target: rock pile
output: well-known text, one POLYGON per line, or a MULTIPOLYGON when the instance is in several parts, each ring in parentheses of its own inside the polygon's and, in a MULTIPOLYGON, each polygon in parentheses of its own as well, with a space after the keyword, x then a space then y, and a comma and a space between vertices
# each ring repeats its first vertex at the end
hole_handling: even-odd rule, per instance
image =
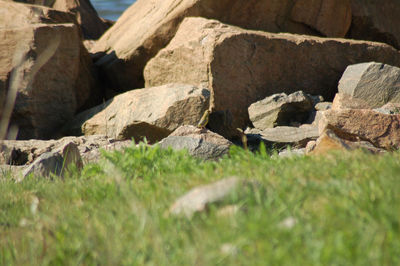
MULTIPOLYGON (((160 142, 161 147, 187 148, 192 155, 214 160, 227 152, 230 145, 248 140, 249 149, 255 149, 260 142, 281 149, 289 145, 303 152, 318 154, 332 149, 349 149, 364 148, 375 153, 399 149, 400 104, 400 4, 395 0, 366 1, 356 0, 282 0, 224 0, 218 1, 196 0, 137 0, 114 24, 99 18, 88 0, 23 1, 19 3, 9 0, 0 2, 0 139, 19 139, 13 142, 3 141, 1 165, 30 165, 41 157, 41 166, 68 157, 56 143, 64 143, 65 137, 75 144, 80 157, 84 158, 87 151, 80 148, 86 138, 98 142, 97 147, 111 145, 124 146, 127 140, 148 140, 151 144, 160 142), (205 110, 211 111, 206 129, 194 128, 205 110), (90 135, 103 135, 95 140, 90 135), (21 148, 28 142, 31 148, 21 148)), ((50 171, 62 174, 56 166, 50 171)))

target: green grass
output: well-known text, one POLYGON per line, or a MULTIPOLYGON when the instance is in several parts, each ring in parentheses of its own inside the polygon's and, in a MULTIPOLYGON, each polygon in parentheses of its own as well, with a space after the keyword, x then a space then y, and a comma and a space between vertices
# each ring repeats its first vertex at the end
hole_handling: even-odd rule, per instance
POLYGON ((80 175, 75 172, 63 180, 57 179, 29 178, 20 183, 15 183, 9 174, 0 178, 0 265, 400 265, 400 153, 373 156, 359 152, 330 154, 322 157, 301 157, 285 158, 271 157, 264 151, 252 155, 234 147, 230 157, 217 162, 203 162, 189 156, 185 153, 141 146, 120 152, 104 154, 106 163, 87 165, 80 175), (247 195, 235 203, 242 209, 234 215, 222 216, 217 213, 221 206, 211 207, 209 211, 195 215, 191 220, 166 216, 169 207, 177 198, 195 186, 221 179, 233 175, 257 180, 262 190, 261 196, 247 195), (283 220, 297 221, 291 226, 282 226, 283 220))

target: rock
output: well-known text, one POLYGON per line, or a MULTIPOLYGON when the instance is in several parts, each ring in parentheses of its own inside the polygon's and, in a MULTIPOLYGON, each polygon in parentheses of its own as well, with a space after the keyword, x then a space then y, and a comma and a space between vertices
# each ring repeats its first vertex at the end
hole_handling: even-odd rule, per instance
POLYGON ((368 141, 356 140, 357 141, 351 140, 347 140, 339 138, 332 130, 326 129, 321 135, 315 142, 310 142, 305 149, 305 153, 308 154, 319 155, 336 150, 345 150, 349 151, 354 150, 361 150, 369 152, 373 154, 378 154, 386 152, 384 149, 378 148, 373 145, 368 141))
POLYGON ((333 101, 331 109, 335 110, 346 109, 371 109, 371 105, 364 100, 357 98, 351 97, 350 95, 342 93, 337 93, 333 101))
POLYGON ((294 123, 302 123, 306 121, 309 116, 309 112, 313 110, 313 101, 310 96, 301 91, 299 91, 288 95, 285 93, 275 94, 252 104, 248 107, 249 117, 255 128, 262 130, 279 126, 288 126, 294 123))
POLYGON ((287 146, 291 146, 294 148, 304 148, 309 141, 317 139, 319 136, 319 132, 317 127, 308 125, 304 125, 300 127, 290 127, 284 126, 272 128, 268 128, 264 130, 252 129, 248 129, 244 132, 247 134, 255 135, 262 139, 263 142, 274 148, 281 148, 287 146))
POLYGON ((230 198, 240 198, 240 194, 242 194, 248 190, 254 190, 257 184, 253 181, 249 181, 236 177, 229 177, 221 180, 207 185, 197 187, 191 190, 177 200, 175 202, 170 208, 169 213, 170 215, 179 216, 185 216, 190 219, 195 213, 203 211, 211 204, 219 202, 224 201, 230 198))
POLYGON ((383 106, 379 108, 373 110, 384 114, 400 114, 400 103, 388 103, 383 106))
MULTIPOLYGON (((147 62, 157 54, 159 50, 166 46, 174 36, 182 20, 186 17, 203 17, 220 21, 231 25, 235 25, 243 28, 271 32, 288 32, 311 35, 315 34, 319 35, 334 34, 333 37, 344 37, 348 28, 349 14, 347 0, 340 1, 324 0, 317 1, 322 5, 323 9, 313 8, 307 5, 309 1, 278 0, 221 0, 217 1, 201 0, 157 0, 153 1, 143 0, 138 0, 120 17, 113 27, 102 36, 92 52, 106 53, 97 63, 109 80, 110 84, 116 89, 125 90, 143 87, 144 83, 142 73, 147 62)), ((317 7, 318 3, 312 5, 317 7)))
POLYGON ((344 37, 350 28, 351 22, 352 12, 350 0, 343 0, 339 1, 335 0, 296 0, 291 13, 291 19, 297 22, 306 24, 317 32, 330 37, 344 37))
MULTIPOLYGON (((75 112, 89 100, 95 85, 90 70, 90 58, 81 43, 81 39, 78 28, 73 24, 33 24, 28 26, 5 28, 0 28, 0 95, 8 95, 16 99, 10 123, 19 126, 18 139, 28 139, 33 138, 46 139, 51 137, 59 127, 72 118, 75 112)), ((7 125, 2 125, 3 129, 7 129, 7 125)), ((12 106, 4 112, 10 111, 12 106)), ((0 138, 5 136, 1 134, 0 138)))
POLYGON ((354 63, 375 60, 394 65, 400 65, 400 52, 385 44, 360 41, 337 39, 331 39, 285 34, 276 34, 244 30, 223 24, 217 21, 200 18, 187 18, 182 23, 178 31, 167 47, 163 49, 152 59, 148 63, 144 71, 146 86, 156 86, 173 82, 193 84, 202 84, 211 89, 211 106, 213 112, 229 110, 232 115, 234 128, 245 128, 249 121, 247 110, 250 104, 272 94, 281 92, 290 93, 301 90, 312 95, 321 95, 328 100, 332 99, 337 91, 337 83, 347 66, 354 63))
POLYGON ((330 130, 338 136, 343 139, 351 141, 367 141, 377 148, 389 150, 395 150, 399 148, 400 142, 400 115, 387 115, 372 110, 360 109, 346 109, 342 110, 329 110, 324 112, 324 116, 320 123, 319 128, 321 133, 328 129, 330 130))
POLYGON ((213 160, 217 159, 228 153, 229 149, 232 144, 230 141, 217 134, 206 129, 199 129, 193 126, 182 126, 177 129, 170 135, 166 138, 162 140, 159 144, 161 148, 166 148, 170 147, 177 150, 187 149, 190 155, 204 159, 213 160))
POLYGON ((72 13, 64 12, 51 8, 40 6, 25 4, 18 3, 16 2, 0 1, 0 27, 4 28, 19 27, 24 27, 32 25, 30 24, 67 23, 76 23, 76 18, 72 13))
MULTIPOLYGON (((108 22, 100 18, 92 5, 89 0, 53 0, 49 1, 37 0, 13 0, 17 2, 22 2, 35 5, 41 5, 55 9, 73 15, 76 21, 82 30, 85 39, 98 39, 110 26, 108 22)), ((36 10, 40 10, 40 8, 36 6, 36 10)), ((36 12, 34 14, 36 15, 40 12, 36 12)))
POLYGON ((328 110, 332 108, 332 102, 321 102, 315 105, 315 110, 320 111, 324 111, 328 110))
POLYGON ((169 84, 158 87, 133 90, 117 96, 102 105, 95 107, 77 115, 75 119, 70 123, 71 130, 77 132, 79 127, 84 135, 106 135, 121 140, 125 140, 134 138, 136 141, 143 140, 145 136, 149 142, 153 143, 166 137, 173 131, 182 125, 196 125, 204 112, 209 106, 209 91, 189 85, 177 84, 169 84))
POLYGON ((279 157, 286 158, 296 156, 301 156, 305 155, 305 148, 300 148, 302 149, 285 149, 279 152, 279 157))
POLYGON ((58 150, 44 153, 37 158, 30 166, 23 171, 23 177, 27 177, 28 175, 32 175, 40 177, 47 177, 51 174, 58 176, 63 176, 71 165, 75 165, 79 170, 83 166, 79 151, 76 144, 69 142, 58 150))
POLYGON ((382 63, 371 62, 367 63, 362 63, 348 66, 339 82, 339 93, 346 94, 354 98, 363 100, 368 103, 371 108, 375 108, 380 107, 389 102, 393 102, 400 103, 400 68, 384 64, 382 63))
POLYGON ((99 148, 110 150, 119 149, 131 145, 131 141, 124 141, 120 142, 106 137, 96 135, 98 136, 72 137, 67 137, 57 140, 30 140, 24 141, 6 140, 1 142, 0 147, 0 165, 7 165, 20 166, 29 165, 44 153, 60 151, 70 143, 76 145, 84 163, 96 161, 100 156, 99 148))
POLYGON ((351 0, 352 8, 352 24, 348 33, 349 38, 382 42, 389 44, 398 49, 400 49, 400 26, 400 6, 398 0, 351 0))

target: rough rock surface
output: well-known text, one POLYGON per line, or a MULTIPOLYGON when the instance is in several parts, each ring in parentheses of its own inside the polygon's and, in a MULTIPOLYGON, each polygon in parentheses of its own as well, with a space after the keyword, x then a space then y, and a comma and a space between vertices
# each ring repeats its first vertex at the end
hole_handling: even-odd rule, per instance
POLYGON ((148 60, 157 54, 157 52, 168 44, 174 35, 182 20, 186 17, 203 17, 218 20, 231 25, 235 25, 243 28, 273 32, 288 32, 313 35, 322 35, 338 37, 344 37, 349 25, 349 6, 347 0, 338 1, 326 0, 318 1, 311 6, 323 5, 320 10, 308 6, 308 1, 278 0, 220 0, 216 1, 204 0, 157 0, 153 1, 143 0, 138 0, 125 12, 111 29, 104 34, 94 48, 93 52, 103 52, 107 54, 97 62, 112 83, 118 89, 129 90, 133 88, 139 88, 143 86, 142 72, 148 60), (294 6, 295 2, 299 3, 294 6))
POLYGON ((177 84, 168 84, 163 86, 157 87, 134 90, 121 94, 108 101, 104 104, 88 110, 76 116, 75 120, 71 122, 71 129, 81 128, 82 133, 86 135, 106 135, 120 140, 133 138, 137 141, 142 140, 145 136, 151 144, 164 138, 181 125, 196 125, 205 111, 209 106, 209 98, 210 94, 208 90, 189 85, 177 84))
POLYGON ((185 216, 190 219, 196 212, 200 212, 205 210, 211 204, 220 202, 228 199, 231 197, 238 198, 246 190, 250 191, 255 189, 257 185, 256 182, 242 179, 237 177, 229 177, 213 183, 206 185, 201 186, 194 188, 178 199, 175 202, 170 208, 169 213, 170 215, 179 216, 185 216))
POLYGON ((79 169, 83 167, 82 159, 80 153, 76 144, 72 142, 69 142, 57 150, 41 154, 31 165, 24 170, 22 176, 27 177, 28 175, 32 175, 40 177, 47 177, 51 174, 58 176, 63 176, 67 172, 69 167, 73 165, 79 169))
POLYGON ((289 145, 296 148, 302 148, 306 146, 309 141, 317 139, 319 136, 319 131, 317 127, 308 125, 303 125, 299 127, 291 127, 283 126, 272 128, 268 128, 264 130, 252 129, 247 129, 244 133, 252 135, 254 137, 258 136, 265 143, 272 147, 279 148, 289 145))
POLYGON ((25 141, 5 140, 0 143, 0 165, 11 165, 22 166, 31 164, 40 156, 45 153, 52 152, 60 150, 69 143, 76 144, 84 163, 96 161, 100 156, 99 148, 110 150, 119 149, 131 145, 132 141, 118 141, 105 136, 95 135, 93 136, 71 137, 67 137, 57 140, 29 140, 25 141))
POLYGON ((16 97, 14 110, 10 122, 19 126, 18 139, 38 138, 50 138, 57 128, 67 121, 71 119, 78 108, 84 105, 92 92, 93 81, 90 71, 90 58, 81 43, 81 38, 77 26, 73 24, 33 24, 28 26, 5 28, 0 28, 0 93, 3 107, 4 97, 8 94, 16 97))
POLYGON ((365 40, 369 40, 387 43, 399 49, 400 49, 400 5, 398 0, 351 0, 352 8, 352 24, 347 36, 350 38, 365 40))
POLYGON ((346 140, 353 141, 368 141, 376 147, 388 150, 395 150, 400 148, 400 115, 387 115, 372 110, 360 109, 345 109, 343 110, 331 110, 325 111, 319 125, 319 130, 321 134, 325 131, 329 129, 339 137, 346 140))
POLYGON ((347 94, 341 93, 337 93, 333 101, 331 109, 335 110, 346 109, 371 109, 371 105, 369 103, 362 99, 356 98, 354 98, 347 94))
POLYGON ((285 93, 275 94, 250 105, 248 109, 250 119, 255 128, 262 130, 279 126, 289 126, 293 123, 303 123, 308 119, 310 111, 314 109, 312 98, 308 95, 301 91, 299 91, 288 95, 285 93))
POLYGON ((375 108, 380 107, 389 102, 400 103, 400 68, 384 64, 382 63, 370 62, 368 63, 362 63, 348 66, 341 79, 340 79, 338 88, 340 93, 349 95, 354 98, 363 100, 369 104, 371 108, 375 108))
POLYGON ((291 19, 297 22, 307 25, 323 35, 331 37, 344 37, 348 31, 351 24, 352 12, 350 0, 296 0, 292 12, 291 19))
MULTIPOLYGON (((96 11, 90 2, 90 0, 48 0, 50 1, 42 0, 5 0, 12 3, 12 1, 21 2, 34 5, 40 5, 52 8, 72 15, 82 30, 85 39, 97 39, 110 27, 109 23, 99 17, 96 11)), ((37 15, 40 11, 40 7, 36 7, 33 14, 37 15)), ((0 5, 0 13, 2 9, 0 5)))
POLYGON ((337 83, 348 65, 359 62, 372 61, 378 61, 400 66, 400 52, 388 45, 369 42, 339 39, 330 39, 287 34, 276 34, 244 30, 223 24, 217 21, 200 18, 186 18, 182 23, 178 31, 167 47, 161 50, 153 59, 148 62, 144 71, 146 86, 156 86, 172 82, 195 84, 203 84, 211 89, 211 106, 214 112, 228 110, 232 112, 234 127, 244 128, 249 121, 247 110, 248 106, 254 102, 272 94, 281 92, 290 93, 301 90, 312 95, 321 95, 328 100, 332 99, 337 90, 337 83))
POLYGON ((213 160, 221 157, 229 152, 229 149, 232 144, 230 141, 217 134, 210 131, 206 129, 200 129, 193 126, 181 126, 170 135, 166 138, 162 140, 159 144, 161 148, 166 148, 170 147, 177 150, 187 149, 190 155, 204 159, 209 159, 213 160))

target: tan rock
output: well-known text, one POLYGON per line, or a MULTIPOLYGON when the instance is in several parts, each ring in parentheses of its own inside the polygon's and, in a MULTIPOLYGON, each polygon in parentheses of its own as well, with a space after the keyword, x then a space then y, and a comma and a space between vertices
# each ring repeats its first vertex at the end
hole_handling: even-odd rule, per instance
POLYGON ((387 115, 372 110, 352 109, 346 109, 342 110, 329 110, 324 112, 324 116, 319 126, 320 133, 322 133, 328 129, 334 132, 338 136, 343 139, 351 141, 367 141, 374 145, 375 147, 390 150, 398 149, 400 146, 400 115, 387 115))
POLYGON ((400 26, 400 5, 398 0, 351 0, 352 8, 352 25, 348 33, 349 38, 368 40, 387 43, 399 49, 400 49, 400 26))
MULTIPOLYGON (((89 0, 53 0, 49 1, 43 0, 18 0, 18 2, 23 2, 29 4, 46 6, 54 9, 60 11, 65 12, 70 14, 68 15, 73 15, 74 19, 78 24, 82 30, 85 39, 98 39, 109 27, 109 23, 99 17, 96 11, 92 5, 89 0)), ((38 15, 40 11, 40 7, 36 8, 33 14, 38 15)), ((16 1, 14 0, 5 0, 8 1, 16 1)), ((0 10, 2 9, 0 6, 0 10)))
POLYGON ((374 60, 389 63, 393 65, 400 65, 400 52, 385 44, 339 39, 331 39, 285 34, 276 34, 244 30, 223 24, 217 21, 200 18, 187 18, 182 23, 178 31, 167 47, 161 50, 153 59, 148 62, 144 71, 146 86, 156 86, 173 82, 196 84, 201 84, 211 89, 211 105, 214 111, 221 111, 228 110, 232 113, 234 127, 244 128, 250 120, 246 111, 250 104, 264 97, 281 92, 290 93, 301 90, 312 95, 321 95, 326 99, 332 99, 337 90, 337 84, 341 75, 349 64, 374 60))
POLYGON ((297 0, 292 10, 291 17, 294 21, 306 24, 325 36, 334 37, 344 37, 350 28, 352 13, 350 0, 297 0))
POLYGON ((313 155, 325 154, 325 153, 337 150, 350 150, 350 146, 344 141, 335 135, 332 131, 326 129, 316 141, 315 143, 310 143, 306 149, 307 154, 315 154, 313 155))
POLYGON ((333 101, 331 109, 335 110, 346 109, 371 109, 371 105, 367 103, 367 102, 363 100, 358 98, 354 98, 351 96, 347 94, 341 93, 337 93, 333 101))
POLYGON ((205 89, 201 89, 190 85, 174 84, 170 84, 158 87, 133 90, 117 96, 107 102, 103 105, 90 109, 78 115, 73 123, 75 125, 81 125, 82 132, 86 135, 105 135, 120 139, 129 139, 133 138, 138 141, 146 137, 149 142, 153 143, 164 138, 181 125, 196 125, 204 112, 209 106, 209 91, 205 89))
POLYGON ((182 20, 186 17, 203 17, 218 20, 222 22, 244 28, 272 32, 290 32, 302 34, 319 34, 314 30, 309 28, 314 26, 324 34, 332 34, 343 37, 348 26, 348 14, 347 5, 341 6, 328 0, 324 0, 324 9, 320 12, 314 8, 303 5, 297 5, 296 9, 292 14, 292 8, 297 1, 289 0, 220 0, 216 1, 202 0, 157 0, 153 1, 143 0, 138 0, 125 12, 111 29, 103 35, 94 48, 94 52, 103 52, 107 54, 97 63, 117 89, 129 90, 133 88, 139 88, 143 86, 142 71, 146 64, 157 52, 168 44, 173 37, 182 20), (300 22, 296 22, 292 19, 292 15, 300 18, 300 22), (311 25, 306 24, 311 21, 311 25))
MULTIPOLYGON (((90 58, 81 43, 81 38, 78 27, 73 24, 33 24, 28 26, 5 28, 0 28, 0 95, 7 95, 16 97, 14 108, 11 119, 11 123, 19 126, 18 139, 34 138, 49 138, 64 123, 72 118, 74 114, 88 99, 94 88, 94 83, 90 70, 90 58)), ((0 128, 7 129, 7 123, 0 128)), ((12 110, 12 106, 2 112, 12 110)))

